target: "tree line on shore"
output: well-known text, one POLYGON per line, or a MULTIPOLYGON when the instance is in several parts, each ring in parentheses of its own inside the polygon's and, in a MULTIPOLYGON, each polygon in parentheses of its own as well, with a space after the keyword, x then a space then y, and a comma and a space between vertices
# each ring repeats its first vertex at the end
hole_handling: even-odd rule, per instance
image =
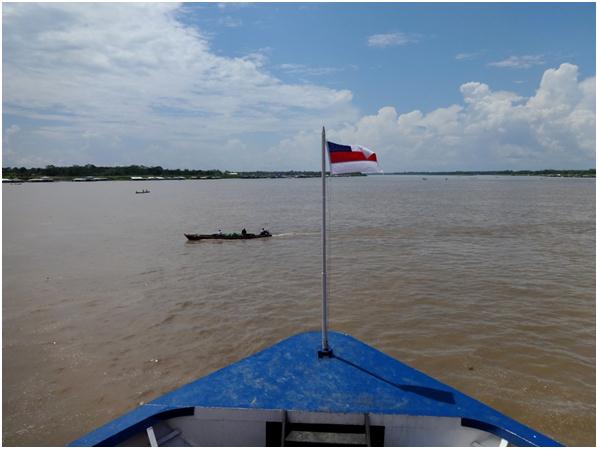
POLYGON ((173 170, 165 169, 159 166, 152 167, 148 167, 141 165, 119 166, 96 166, 92 164, 87 165, 59 166, 49 165, 43 168, 9 167, 3 168, 3 177, 18 177, 23 179, 44 176, 60 178, 83 177, 91 176, 95 177, 122 178, 134 176, 223 176, 223 172, 219 170, 173 170))
POLYGON ((158 166, 131 165, 127 166, 96 166, 92 164, 87 165, 59 166, 49 165, 43 168, 9 167, 3 167, 2 172, 3 178, 13 178, 28 179, 46 176, 58 179, 68 179, 78 177, 98 177, 112 179, 128 179, 132 177, 174 177, 197 178, 228 178, 251 177, 276 177, 285 175, 294 176, 319 176, 321 172, 299 171, 277 172, 258 171, 250 172, 234 172, 215 169, 204 170, 182 169, 169 169, 158 166))
POLYGON ((411 175, 442 175, 465 176, 483 175, 506 176, 535 176, 558 177, 595 177, 596 169, 591 169, 583 170, 579 169, 575 170, 566 170, 547 169, 543 170, 509 170, 487 171, 457 171, 435 172, 406 172, 394 173, 392 174, 411 175))
MULTIPOLYGON (((3 167, 2 172, 3 178, 18 178, 23 180, 45 176, 60 179, 69 179, 77 177, 99 177, 113 179, 128 179, 132 177, 174 177, 197 178, 261 178, 284 177, 320 177, 320 171, 293 171, 275 172, 267 171, 233 172, 214 169, 206 170, 178 169, 169 169, 158 166, 149 167, 141 165, 117 166, 96 166, 92 164, 87 165, 59 166, 49 165, 43 168, 9 167, 3 167)), ((481 175, 571 177, 595 177, 595 169, 579 170, 563 170, 547 169, 545 170, 516 170, 482 171, 411 172, 398 172, 386 174, 405 175, 458 175, 462 176, 481 175)))

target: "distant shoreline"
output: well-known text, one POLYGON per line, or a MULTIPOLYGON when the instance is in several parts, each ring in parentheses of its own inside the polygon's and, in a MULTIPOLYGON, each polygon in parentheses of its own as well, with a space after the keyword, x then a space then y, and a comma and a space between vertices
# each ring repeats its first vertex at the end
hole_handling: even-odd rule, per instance
MULTIPOLYGON (((2 169, 3 182, 42 182, 65 181, 84 182, 116 180, 131 181, 174 180, 199 179, 205 180, 216 179, 268 179, 291 178, 314 178, 322 176, 319 171, 255 171, 239 172, 212 170, 166 169, 159 167, 131 166, 97 167, 93 165, 62 167, 48 166, 44 168, 7 167, 2 169)), ((482 175, 501 176, 532 176, 555 177, 595 178, 596 174, 595 169, 580 170, 565 170, 547 169, 545 170, 516 170, 476 171, 445 171, 441 172, 429 171, 389 172, 384 175, 452 176, 478 176, 482 175)))
POLYGON ((596 173, 596 169, 580 170, 560 170, 548 169, 546 170, 523 170, 515 171, 511 170, 491 171, 458 171, 436 172, 402 172, 388 173, 386 174, 401 175, 451 176, 471 176, 482 175, 505 176, 532 176, 555 177, 588 177, 595 178, 596 173))

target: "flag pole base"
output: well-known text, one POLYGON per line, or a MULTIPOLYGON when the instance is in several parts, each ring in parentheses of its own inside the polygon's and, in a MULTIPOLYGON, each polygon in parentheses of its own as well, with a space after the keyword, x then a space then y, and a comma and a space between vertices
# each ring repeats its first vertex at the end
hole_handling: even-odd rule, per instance
POLYGON ((332 358, 333 356, 333 352, 331 348, 324 350, 318 350, 317 354, 319 359, 322 358, 327 358, 325 357, 332 358))

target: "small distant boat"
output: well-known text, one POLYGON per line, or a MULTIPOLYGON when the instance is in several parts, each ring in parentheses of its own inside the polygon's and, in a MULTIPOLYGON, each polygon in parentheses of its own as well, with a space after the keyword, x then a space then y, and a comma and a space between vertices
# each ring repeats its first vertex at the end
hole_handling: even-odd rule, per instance
POLYGON ((47 176, 41 176, 43 177, 37 178, 29 179, 29 182, 37 183, 46 182, 54 182, 54 179, 51 178, 47 176))
POLYGON ((145 189, 141 191, 136 191, 136 194, 139 194, 150 193, 150 191, 145 189))
POLYGON ((225 234, 218 233, 212 234, 183 234, 188 238, 186 239, 194 241, 201 240, 237 240, 250 239, 265 238, 273 236, 269 231, 263 231, 259 234, 255 234, 249 233, 243 234, 239 233, 225 234))

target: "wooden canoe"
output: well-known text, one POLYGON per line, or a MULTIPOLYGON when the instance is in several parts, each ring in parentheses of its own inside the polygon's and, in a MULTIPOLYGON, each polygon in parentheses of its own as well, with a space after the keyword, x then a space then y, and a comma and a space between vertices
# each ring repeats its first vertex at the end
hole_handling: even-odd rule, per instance
POLYGON ((183 234, 188 238, 186 239, 194 241, 201 240, 241 240, 250 239, 265 238, 273 236, 269 233, 265 234, 253 234, 247 233, 246 235, 238 234, 183 234))

